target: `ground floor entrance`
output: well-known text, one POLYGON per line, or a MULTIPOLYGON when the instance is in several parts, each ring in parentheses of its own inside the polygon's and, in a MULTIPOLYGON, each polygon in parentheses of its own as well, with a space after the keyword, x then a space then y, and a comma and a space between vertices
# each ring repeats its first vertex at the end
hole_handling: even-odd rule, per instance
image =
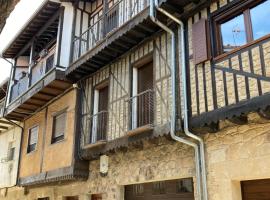
POLYGON ((194 200, 193 183, 192 179, 182 179, 180 180, 174 180, 158 182, 147 183, 143 184, 131 185, 125 187, 125 200, 194 200))
POLYGON ((241 182, 242 194, 242 199, 245 200, 270 200, 270 179, 265 179, 263 180, 257 180, 245 181, 241 182))

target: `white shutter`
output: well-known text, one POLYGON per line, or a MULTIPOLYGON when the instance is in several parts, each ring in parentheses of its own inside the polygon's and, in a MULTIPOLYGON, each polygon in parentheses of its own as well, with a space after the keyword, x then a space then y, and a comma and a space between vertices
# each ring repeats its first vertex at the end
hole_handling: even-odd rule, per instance
POLYGON ((64 135, 66 123, 66 112, 63 113, 57 116, 55 116, 54 125, 54 138, 60 137, 60 136, 64 135))
POLYGON ((37 126, 32 128, 31 128, 29 132, 29 145, 32 145, 37 143, 38 139, 38 128, 40 127, 37 126))

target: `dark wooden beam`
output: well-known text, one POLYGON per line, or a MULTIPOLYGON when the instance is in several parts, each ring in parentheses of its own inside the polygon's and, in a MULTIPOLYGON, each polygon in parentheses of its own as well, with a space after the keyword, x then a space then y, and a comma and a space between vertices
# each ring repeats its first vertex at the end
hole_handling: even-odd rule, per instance
POLYGON ((54 13, 54 14, 45 24, 38 32, 38 33, 34 35, 30 41, 25 45, 23 49, 22 48, 16 56, 15 56, 16 58, 20 56, 22 54, 28 49, 29 49, 32 43, 35 39, 36 38, 40 36, 54 21, 58 18, 60 13, 60 9, 58 9, 57 12, 54 13))

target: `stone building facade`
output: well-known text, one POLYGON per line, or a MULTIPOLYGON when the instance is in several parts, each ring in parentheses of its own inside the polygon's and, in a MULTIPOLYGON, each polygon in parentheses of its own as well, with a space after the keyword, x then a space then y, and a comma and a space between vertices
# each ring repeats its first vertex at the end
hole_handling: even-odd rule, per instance
MULTIPOLYGON (((126 185, 174 179, 191 178, 195 181, 194 158, 194 152, 190 147, 175 142, 165 137, 161 137, 151 141, 144 141, 141 147, 132 147, 125 151, 119 151, 109 155, 109 171, 107 176, 102 177, 99 172, 100 159, 91 162, 89 166, 89 179, 85 182, 76 182, 65 184, 27 188, 13 188, 9 189, 6 197, 1 197, 0 199, 23 199, 30 200, 45 197, 52 199, 61 200, 65 197, 77 196, 82 200, 90 199, 91 194, 102 194, 102 198, 108 200, 120 200, 124 199, 124 186, 126 185)), ((207 171, 209 199, 214 200, 242 200, 240 181, 258 179, 264 179, 270 176, 268 165, 270 155, 269 151, 270 121, 260 118, 255 112, 249 115, 249 124, 243 125, 236 125, 226 121, 222 123, 220 132, 213 134, 205 134, 204 138, 206 146, 207 156, 207 171)))
MULTIPOLYGON (((71 52, 75 53, 70 59, 72 64, 66 70, 67 81, 63 76, 61 80, 69 86, 33 115, 23 119, 25 131, 23 135, 19 179, 19 187, 0 189, 0 200, 98 200, 177 199, 191 199, 202 200, 198 192, 194 149, 171 138, 170 131, 172 103, 171 36, 164 31, 157 29, 143 16, 137 23, 149 22, 150 32, 154 30, 152 35, 135 44, 131 48, 115 58, 105 50, 111 38, 125 25, 125 20, 129 19, 123 12, 126 4, 119 6, 122 15, 103 39, 96 43, 91 41, 93 53, 88 44, 84 45, 89 26, 84 21, 95 24, 99 23, 98 17, 91 21, 88 14, 92 12, 98 15, 103 12, 100 0, 93 3, 81 1, 77 4, 72 1, 74 8, 72 12, 74 37, 71 52), (153 84, 150 89, 154 97, 147 97, 142 103, 152 100, 149 107, 143 106, 148 111, 155 108, 149 115, 152 121, 141 127, 133 121, 140 118, 134 110, 141 108, 129 99, 139 98, 138 69, 150 62, 152 66, 153 84), (68 112, 64 140, 52 145, 54 114, 66 108, 68 112), (42 139, 37 142, 37 150, 27 155, 29 140, 27 134, 34 125, 40 123, 42 139), (104 106, 100 99, 101 93, 106 101, 106 114, 98 108, 104 106), (106 134, 99 137, 96 130, 103 131, 106 129, 106 134), (104 88, 109 91, 107 96, 102 93, 104 88), (102 113, 103 121, 97 116, 102 113)), ((201 45, 205 39, 207 48, 209 38, 216 43, 214 30, 208 35, 207 21, 211 27, 211 22, 221 15, 241 6, 241 0, 220 0, 216 1, 204 1, 183 3, 183 9, 177 9, 185 23, 187 66, 181 63, 177 55, 177 109, 177 136, 187 138, 183 133, 182 121, 183 97, 181 70, 185 66, 188 71, 188 107, 191 130, 203 139, 205 145, 208 200, 223 200, 270 199, 269 186, 270 138, 269 103, 268 99, 269 85, 269 34, 229 52, 217 56, 213 47, 211 56, 198 61, 198 47, 195 43, 199 40, 201 45), (196 34, 194 30, 199 27, 205 34, 196 34)), ((245 5, 251 9, 259 3, 251 0, 245 0, 245 5)), ((138 29, 133 29, 129 34, 130 40, 135 39, 130 36, 140 29, 148 29, 140 24, 138 29)), ((138 5, 138 13, 144 14, 143 9, 148 3, 138 5)), ((168 9, 167 1, 162 0, 160 6, 168 9)), ((115 8, 113 1, 107 7, 115 8)), ((167 23, 171 27, 175 27, 173 23, 167 23)), ((182 54, 177 46, 177 53, 182 54)), ((226 20, 233 18, 225 16, 226 20)), ((67 3, 70 10, 71 4, 67 3)))

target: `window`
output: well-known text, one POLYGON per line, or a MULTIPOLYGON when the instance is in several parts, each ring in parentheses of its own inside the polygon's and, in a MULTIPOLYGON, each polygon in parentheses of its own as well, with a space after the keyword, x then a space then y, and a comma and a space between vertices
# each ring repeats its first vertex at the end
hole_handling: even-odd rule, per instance
POLYGON ((38 133, 39 127, 37 126, 34 127, 29 129, 28 142, 27 154, 28 153, 29 153, 35 150, 36 148, 37 143, 38 139, 38 133))
POLYGON ((165 194, 166 192, 166 185, 165 187, 166 182, 155 182, 154 184, 153 182, 153 186, 152 190, 154 195, 156 195, 165 194))
POLYGON ((91 137, 90 139, 91 143, 97 143, 95 142, 106 140, 108 123, 108 113, 109 93, 109 89, 108 82, 104 82, 104 83, 96 87, 95 93, 94 96, 94 112, 92 118, 92 128, 91 137))
POLYGON ((145 60, 143 64, 138 66, 135 66, 133 70, 133 96, 131 100, 132 110, 132 127, 133 129, 147 125, 153 124, 154 116, 154 101, 153 97, 154 95, 153 90, 154 86, 153 63, 152 57, 150 57, 145 60))
POLYGON ((62 111, 61 113, 54 116, 53 119, 53 128, 52 139, 52 143, 55 143, 64 139, 65 130, 66 124, 66 111, 62 111))
POLYGON ((65 200, 79 200, 79 197, 77 196, 68 196, 70 197, 65 197, 65 200))
POLYGON ((133 192, 135 196, 139 196, 143 195, 144 191, 144 185, 142 184, 136 184, 138 185, 134 185, 133 188, 133 192))
POLYGON ((241 46, 258 39, 269 34, 270 34, 270 20, 265 20, 270 18, 270 0, 262 1, 263 0, 258 1, 252 0, 247 0, 241 3, 241 5, 237 6, 231 10, 222 13, 215 19, 216 23, 218 40, 218 50, 219 54, 225 53, 237 48, 241 47, 241 46), (233 15, 236 11, 237 15, 233 15), (262 2, 259 5, 258 2, 262 2))
POLYGON ((15 152, 15 148, 13 142, 9 142, 7 156, 7 161, 13 161, 14 159, 15 152))
POLYGON ((184 179, 177 181, 177 192, 180 193, 192 193, 193 191, 193 183, 192 179, 184 179))

